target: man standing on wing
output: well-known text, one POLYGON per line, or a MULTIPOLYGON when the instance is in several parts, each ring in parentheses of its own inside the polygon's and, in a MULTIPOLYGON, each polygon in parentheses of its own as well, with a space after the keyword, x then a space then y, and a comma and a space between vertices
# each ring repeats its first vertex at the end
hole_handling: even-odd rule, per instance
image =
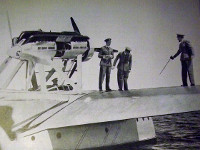
POLYGON ((179 45, 179 49, 175 55, 170 57, 172 60, 178 56, 180 54, 181 54, 180 61, 181 61, 182 69, 182 79, 183 85, 181 86, 188 86, 187 81, 187 74, 189 75, 189 79, 191 84, 191 86, 195 86, 193 71, 192 56, 194 55, 192 49, 192 48, 189 41, 184 40, 184 35, 180 34, 177 34, 177 40, 178 40, 180 44, 179 45))
POLYGON ((118 70, 117 75, 118 84, 119 88, 119 91, 122 91, 123 84, 124 86, 124 90, 127 91, 128 89, 128 84, 127 82, 129 74, 131 70, 132 64, 132 56, 130 52, 131 50, 128 46, 127 48, 126 46, 125 51, 119 53, 115 59, 113 65, 113 70, 119 58, 119 62, 117 66, 118 70))
POLYGON ((100 65, 99 82, 99 91, 102 91, 102 84, 105 76, 106 74, 106 91, 111 91, 109 84, 110 80, 110 76, 112 64, 111 60, 115 57, 114 56, 113 50, 110 46, 111 44, 111 40, 112 39, 108 38, 104 40, 106 43, 106 45, 102 47, 101 46, 101 51, 99 52, 98 57, 101 58, 100 65))

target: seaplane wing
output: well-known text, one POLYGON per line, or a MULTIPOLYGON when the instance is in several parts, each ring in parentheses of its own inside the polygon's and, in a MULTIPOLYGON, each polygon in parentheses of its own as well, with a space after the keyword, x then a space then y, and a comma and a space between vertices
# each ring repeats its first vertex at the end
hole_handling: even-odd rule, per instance
MULTIPOLYGON (((31 135, 47 129, 59 128, 61 127, 74 126, 86 124, 92 124, 104 122, 108 122, 131 119, 134 118, 143 118, 155 116, 194 111, 200 111, 200 86, 196 86, 194 87, 177 87, 145 89, 133 90, 121 92, 117 91, 108 92, 104 92, 92 91, 83 93, 75 94, 60 94, 56 93, 35 95, 36 94, 29 95, 29 97, 27 93, 22 93, 23 97, 19 97, 20 93, 16 99, 14 95, 6 100, 1 94, 1 105, 9 107, 13 110, 12 118, 15 122, 13 126, 12 130, 20 133, 24 136, 31 135)), ((11 96, 12 93, 8 94, 11 96)))

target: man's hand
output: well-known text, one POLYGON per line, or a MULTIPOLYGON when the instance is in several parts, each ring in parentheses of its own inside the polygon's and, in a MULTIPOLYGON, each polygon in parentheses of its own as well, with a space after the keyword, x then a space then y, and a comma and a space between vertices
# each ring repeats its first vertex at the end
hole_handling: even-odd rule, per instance
POLYGON ((112 55, 107 55, 107 58, 110 59, 111 59, 112 55))
POLYGON ((111 59, 111 56, 113 55, 104 55, 103 58, 106 59, 111 59))
POLYGON ((115 68, 115 66, 112 66, 111 69, 114 70, 115 68))
POLYGON ((107 55, 103 55, 103 59, 107 59, 107 55))
POLYGON ((169 56, 171 57, 169 58, 173 60, 175 58, 173 56, 169 56))

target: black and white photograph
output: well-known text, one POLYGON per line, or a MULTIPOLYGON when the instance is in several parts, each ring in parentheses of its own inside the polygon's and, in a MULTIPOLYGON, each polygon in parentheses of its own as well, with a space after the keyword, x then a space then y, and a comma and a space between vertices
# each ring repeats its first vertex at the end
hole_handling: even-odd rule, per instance
POLYGON ((196 150, 200 149, 200 0, 54 0, 0 0, 0 114, 0 150, 138 150, 189 149, 196 150))

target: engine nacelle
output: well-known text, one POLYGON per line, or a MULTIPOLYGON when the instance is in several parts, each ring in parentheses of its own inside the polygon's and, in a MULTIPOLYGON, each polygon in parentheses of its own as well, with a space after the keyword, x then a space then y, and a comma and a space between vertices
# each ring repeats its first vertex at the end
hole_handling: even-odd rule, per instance
POLYGON ((82 55, 82 61, 86 61, 88 60, 93 56, 94 50, 90 49, 89 38, 90 37, 80 35, 72 36, 70 36, 60 35, 56 40, 57 47, 57 51, 55 56, 56 58, 67 59, 76 59, 78 55, 82 55))
POLYGON ((94 53, 94 49, 90 49, 90 46, 89 41, 80 41, 60 42, 34 42, 25 44, 21 44, 25 41, 22 40, 21 42, 15 45, 10 49, 9 48, 8 54, 13 58, 19 59, 22 60, 28 60, 33 59, 38 63, 44 64, 48 64, 49 60, 54 58, 55 57, 59 59, 76 59, 78 55, 82 55, 82 61, 85 61, 90 60, 94 53))

